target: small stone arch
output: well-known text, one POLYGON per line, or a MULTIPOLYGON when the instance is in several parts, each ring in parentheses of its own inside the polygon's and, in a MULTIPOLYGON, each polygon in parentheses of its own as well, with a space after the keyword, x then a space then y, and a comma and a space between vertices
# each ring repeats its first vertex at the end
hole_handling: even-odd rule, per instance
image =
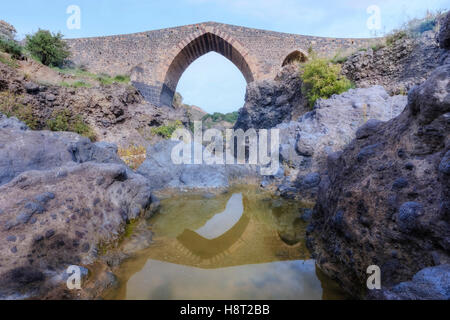
POLYGON ((178 82, 184 72, 192 62, 203 55, 209 52, 214 51, 220 54, 232 62, 242 73, 248 84, 255 80, 255 66, 251 64, 248 52, 242 45, 230 36, 219 30, 214 30, 214 28, 205 28, 199 25, 198 31, 188 37, 179 43, 168 55, 168 57, 163 65, 163 68, 159 74, 164 77, 160 79, 160 83, 162 83, 162 87, 159 100, 161 105, 171 106, 172 102, 178 82))
POLYGON ((303 63, 309 60, 306 54, 301 51, 297 50, 296 50, 287 55, 282 64, 282 68, 283 67, 289 64, 298 63, 303 63))

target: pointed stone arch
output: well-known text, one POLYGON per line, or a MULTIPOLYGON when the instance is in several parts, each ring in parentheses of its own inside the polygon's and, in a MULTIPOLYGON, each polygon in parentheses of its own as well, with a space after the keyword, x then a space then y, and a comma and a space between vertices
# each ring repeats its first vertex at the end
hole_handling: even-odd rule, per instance
POLYGON ((285 56, 287 57, 283 60, 282 67, 286 66, 286 65, 298 62, 299 63, 303 63, 307 61, 308 60, 308 56, 302 51, 300 50, 296 50, 285 56))
POLYGON ((173 98, 179 80, 184 72, 189 66, 193 62, 204 54, 214 51, 220 54, 232 62, 241 72, 248 83, 254 81, 257 70, 256 60, 251 57, 246 49, 237 41, 227 34, 221 31, 211 27, 198 26, 197 31, 181 41, 167 54, 167 57, 162 65, 161 70, 157 73, 160 77, 158 82, 162 84, 159 99, 159 105, 171 106, 173 98))

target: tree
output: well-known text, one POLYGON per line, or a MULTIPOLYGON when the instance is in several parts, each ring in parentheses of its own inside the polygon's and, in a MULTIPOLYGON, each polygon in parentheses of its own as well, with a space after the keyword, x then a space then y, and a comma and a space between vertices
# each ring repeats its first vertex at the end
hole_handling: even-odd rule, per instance
POLYGON ((26 48, 31 54, 45 65, 50 66, 60 66, 70 55, 66 42, 62 39, 63 35, 60 33, 54 34, 49 31, 41 29, 32 35, 27 35, 26 40, 26 48))

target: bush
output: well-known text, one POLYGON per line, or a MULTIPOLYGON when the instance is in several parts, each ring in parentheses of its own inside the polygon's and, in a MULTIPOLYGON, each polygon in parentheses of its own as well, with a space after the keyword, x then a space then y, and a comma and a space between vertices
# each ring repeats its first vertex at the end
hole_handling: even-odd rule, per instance
POLYGON ((69 131, 77 133, 88 138, 93 141, 96 139, 95 134, 88 124, 86 124, 80 115, 73 116, 70 110, 66 109, 53 112, 51 119, 47 121, 47 127, 52 131, 69 131))
POLYGON ((13 40, 9 40, 2 38, 0 38, 0 51, 2 51, 10 54, 12 58, 17 59, 21 58, 22 56, 22 48, 17 42, 13 40))
POLYGON ((0 112, 4 113, 8 117, 15 117, 26 124, 30 129, 37 129, 38 125, 38 121, 34 115, 31 106, 24 105, 20 101, 20 96, 17 96, 7 91, 0 93, 0 112))
POLYGON ((30 53, 34 57, 38 60, 45 65, 50 66, 61 66, 66 58, 68 58, 70 54, 67 44, 62 40, 63 36, 61 33, 54 34, 49 31, 45 30, 39 30, 33 36, 27 35, 26 40, 26 48, 30 53))
POLYGON ((1 54, 0 52, 0 62, 12 68, 18 68, 19 66, 19 65, 16 61, 12 59, 8 56, 5 54, 1 54))
POLYGON ((161 126, 154 128, 150 129, 153 134, 161 136, 166 139, 169 139, 176 130, 183 127, 182 121, 178 120, 174 122, 167 125, 161 126))
POLYGON ((222 113, 215 112, 215 113, 206 115, 201 119, 204 121, 206 121, 211 118, 212 122, 217 123, 223 121, 231 123, 235 123, 237 120, 238 116, 238 112, 233 112, 224 114, 222 113))
POLYGON ((401 31, 396 31, 386 37, 386 44, 387 46, 391 46, 394 44, 398 41, 398 40, 409 37, 406 31, 400 30, 401 31))
POLYGON ((106 74, 99 74, 101 75, 97 76, 97 80, 103 85, 110 85, 116 83, 126 83, 130 82, 130 77, 128 76, 122 75, 118 75, 114 77, 112 77, 106 74))
POLYGON ((316 101, 320 98, 326 99, 330 97, 334 94, 339 94, 348 90, 353 87, 352 83, 345 77, 340 74, 341 66, 331 63, 327 60, 315 57, 303 65, 301 69, 301 77, 303 81, 303 85, 302 89, 303 93, 306 97, 311 108, 313 107, 316 101))

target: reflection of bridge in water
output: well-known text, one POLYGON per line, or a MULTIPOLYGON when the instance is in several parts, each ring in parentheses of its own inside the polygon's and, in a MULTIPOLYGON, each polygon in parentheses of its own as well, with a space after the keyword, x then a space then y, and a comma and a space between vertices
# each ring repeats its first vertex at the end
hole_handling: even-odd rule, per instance
POLYGON ((278 261, 308 259, 310 255, 302 242, 292 246, 286 244, 281 240, 277 230, 271 226, 251 218, 244 212, 242 194, 234 194, 228 202, 225 211, 215 215, 201 228, 196 231, 186 229, 175 238, 157 237, 148 258, 161 261, 207 269, 219 268, 249 264, 254 264, 278 261), (225 225, 225 230, 218 236, 211 239, 208 235, 215 232, 225 225), (234 224, 226 228, 228 220, 237 220, 234 224))
POLYGON ((120 286, 104 298, 121 299, 215 299, 283 298, 287 299, 318 298, 339 298, 335 287, 316 270, 304 243, 304 225, 298 223, 299 206, 298 202, 293 206, 251 191, 247 190, 231 195, 220 195, 212 199, 205 199, 192 197, 168 199, 163 205, 161 212, 149 221, 154 231, 153 244, 126 261, 114 271, 119 279, 120 286), (287 236, 291 241, 281 240, 287 236), (300 229, 299 233, 291 232, 300 229))

